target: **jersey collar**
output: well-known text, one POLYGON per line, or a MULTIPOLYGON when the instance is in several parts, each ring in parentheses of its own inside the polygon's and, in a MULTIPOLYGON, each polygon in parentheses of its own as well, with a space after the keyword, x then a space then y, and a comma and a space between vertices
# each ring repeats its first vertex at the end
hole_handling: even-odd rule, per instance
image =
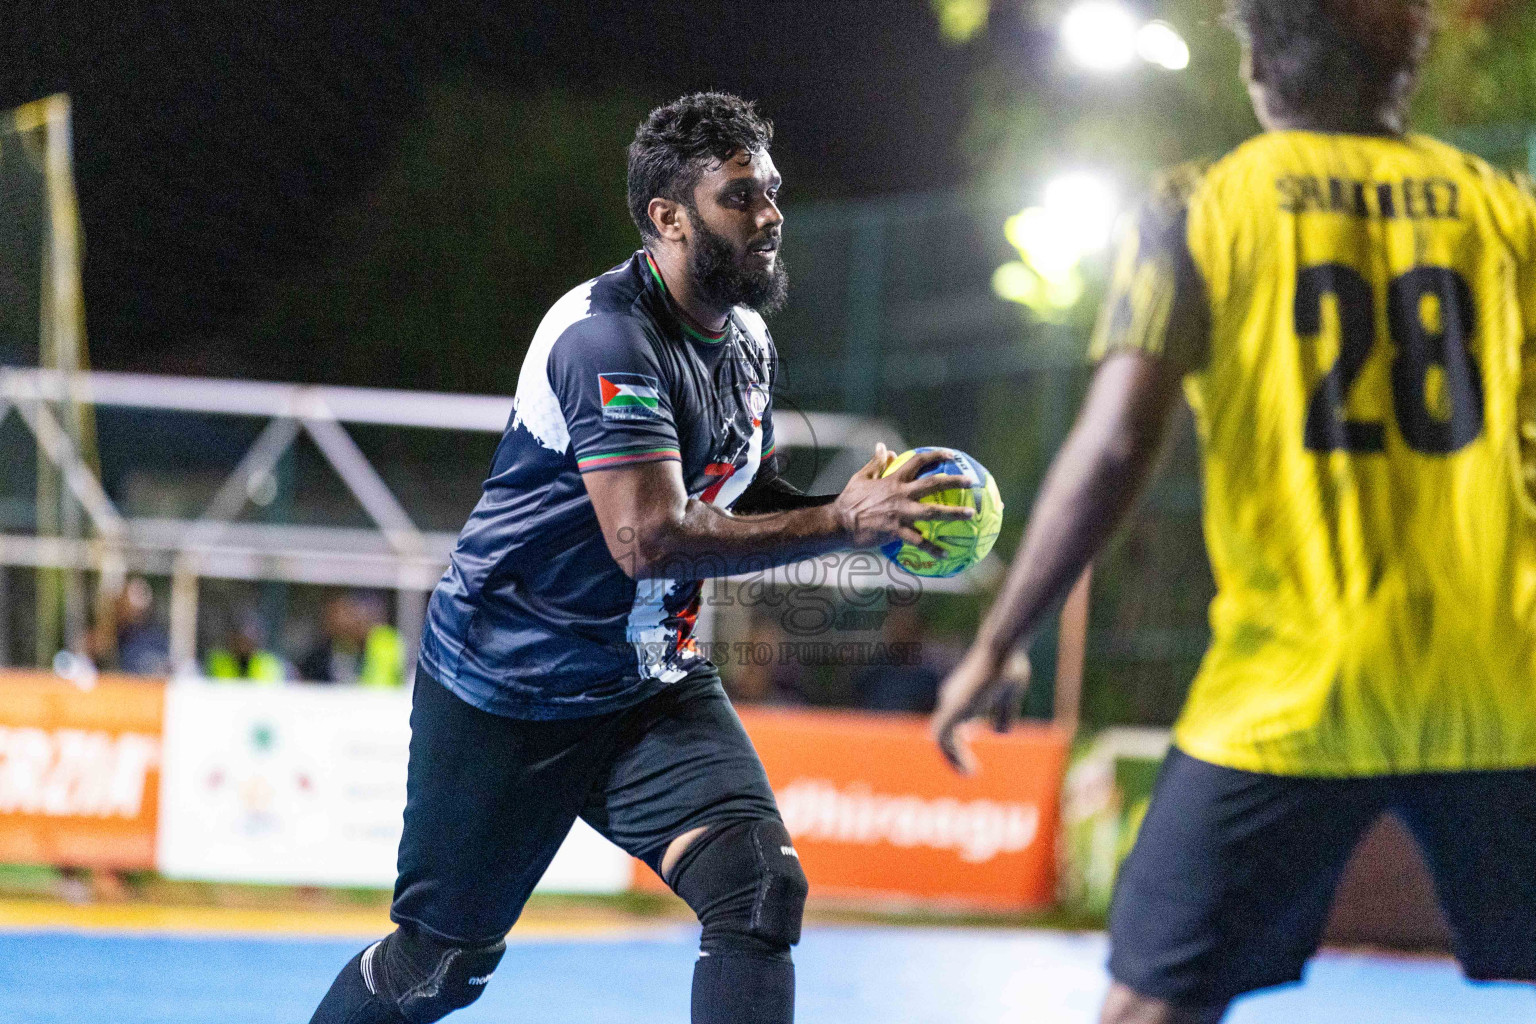
POLYGON ((726 338, 730 330, 730 318, 722 331, 713 333, 701 330, 691 325, 671 297, 665 282, 649 252, 642 249, 642 254, 647 268, 667 300, 669 307, 682 330, 691 338, 707 344, 718 344, 726 338))

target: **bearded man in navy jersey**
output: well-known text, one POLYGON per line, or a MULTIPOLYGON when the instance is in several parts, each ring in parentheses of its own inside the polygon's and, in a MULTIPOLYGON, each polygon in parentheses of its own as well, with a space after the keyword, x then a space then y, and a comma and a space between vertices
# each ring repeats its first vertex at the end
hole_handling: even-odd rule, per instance
POLYGON ((799 938, 807 882, 759 761, 710 664, 691 639, 703 579, 896 540, 927 546, 912 524, 922 520, 970 518, 973 510, 919 503, 923 496, 967 484, 962 476, 917 476, 950 454, 930 451, 881 478, 893 455, 881 446, 838 496, 804 496, 776 474, 772 409, 777 358, 761 313, 776 310, 786 297, 778 173, 768 151, 773 128, 748 101, 704 92, 658 108, 639 128, 629 152, 628 202, 644 246, 621 265, 569 292, 545 315, 522 366, 513 415, 483 490, 430 604, 414 692, 407 805, 392 915, 398 929, 353 957, 334 982, 311 1024, 425 1024, 475 1001, 505 953, 505 935, 577 817, 653 868, 696 912, 703 928, 691 995, 694 1024, 786 1024, 793 1020, 794 972, 790 950, 799 938))

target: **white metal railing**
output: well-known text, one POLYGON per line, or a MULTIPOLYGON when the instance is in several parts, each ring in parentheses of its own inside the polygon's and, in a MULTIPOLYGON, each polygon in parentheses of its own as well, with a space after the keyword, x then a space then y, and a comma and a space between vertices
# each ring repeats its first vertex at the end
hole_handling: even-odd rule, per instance
MULTIPOLYGON (((397 593, 397 622, 408 650, 415 654, 426 597, 445 569, 456 535, 421 531, 345 428, 348 423, 498 433, 504 431, 513 407, 511 398, 101 372, 71 374, 37 369, 0 367, 0 422, 14 408, 36 441, 39 455, 57 467, 93 529, 90 539, 0 533, 0 565, 99 571, 104 586, 116 586, 128 572, 171 577, 171 650, 173 665, 188 665, 195 657, 200 579, 267 581, 390 589, 397 593), (50 409, 56 403, 257 417, 270 421, 195 521, 123 517, 50 409), (372 520, 376 529, 234 522, 257 487, 300 436, 307 434, 372 520)), ((774 426, 780 448, 816 448, 838 452, 817 475, 816 490, 838 490, 881 440, 899 451, 904 445, 898 433, 884 422, 844 414, 779 412, 774 426)), ((969 591, 977 580, 923 581, 928 590, 969 591)), ((698 626, 703 639, 711 638, 707 607, 698 626)), ((784 579, 807 578, 788 566, 784 579)))

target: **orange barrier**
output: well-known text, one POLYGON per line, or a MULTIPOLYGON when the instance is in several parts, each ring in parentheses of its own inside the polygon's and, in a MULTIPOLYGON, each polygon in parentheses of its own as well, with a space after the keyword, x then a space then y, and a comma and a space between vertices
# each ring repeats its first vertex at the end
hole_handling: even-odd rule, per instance
MULTIPOLYGON (((981 770, 969 779, 954 774, 936 750, 922 718, 833 712, 742 710, 742 719, 763 761, 815 895, 871 897, 1012 909, 1046 906, 1053 900, 1059 798, 1069 745, 1067 733, 1050 727, 1023 725, 1005 737, 977 731, 973 744, 981 770)), ((637 862, 636 887, 655 891, 662 887, 658 879, 637 862)))
POLYGON ((103 868, 146 868, 154 866, 159 794, 160 757, 165 688, 161 680, 104 677, 90 690, 42 672, 6 671, 0 674, 0 862, 38 863, 103 868))
MULTIPOLYGON (((1059 799, 1068 751, 1068 735, 1051 727, 1025 726, 1004 737, 978 730, 973 743, 982 770, 970 779, 957 776, 941 759, 921 718, 835 712, 747 710, 741 715, 763 762, 815 893, 1012 909, 1046 906, 1053 899, 1059 799)), ((164 681, 105 677, 88 690, 48 674, 0 671, 0 861, 111 868, 156 867, 167 690, 164 681)), ((176 734, 182 744, 211 727, 206 720, 184 716, 176 734)), ((301 706, 314 694, 271 692, 262 698, 301 706)), ((649 870, 639 866, 634 883, 643 889, 661 887, 649 870)), ((170 791, 185 793, 199 779, 173 778, 170 791)), ((387 875, 394 840, 388 839, 380 856, 387 875)), ((195 771, 202 762, 180 758, 180 772, 195 771)))

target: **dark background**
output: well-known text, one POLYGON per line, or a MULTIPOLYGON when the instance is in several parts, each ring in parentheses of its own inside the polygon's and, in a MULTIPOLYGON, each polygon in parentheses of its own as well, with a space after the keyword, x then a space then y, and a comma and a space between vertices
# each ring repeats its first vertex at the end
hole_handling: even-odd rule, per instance
POLYGON ((954 188, 967 174, 961 146, 977 51, 944 43, 924 0, 829 3, 410 3, 50 3, 9 12, 0 63, 0 107, 64 90, 73 97, 76 172, 87 246, 85 282, 91 357, 96 368, 479 390, 509 390, 517 368, 495 358, 499 338, 519 354, 541 311, 566 288, 623 257, 636 240, 623 219, 623 146, 645 110, 686 91, 720 87, 757 99, 780 127, 775 149, 792 201, 954 188))

